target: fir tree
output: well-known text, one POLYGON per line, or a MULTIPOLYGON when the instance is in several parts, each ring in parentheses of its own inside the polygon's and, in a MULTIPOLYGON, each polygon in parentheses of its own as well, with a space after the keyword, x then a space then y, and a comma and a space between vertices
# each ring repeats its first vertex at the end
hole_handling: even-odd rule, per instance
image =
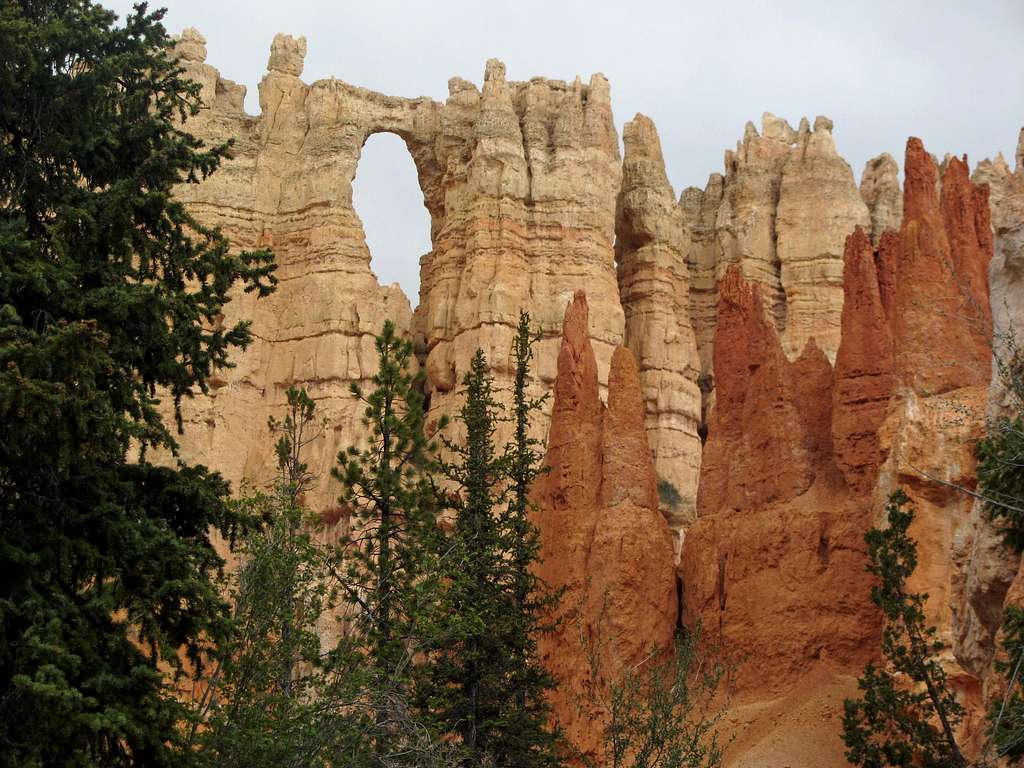
POLYGON ((502 522, 509 550, 514 620, 509 627, 507 643, 511 654, 503 720, 503 749, 508 758, 507 765, 536 766, 556 765, 562 737, 550 724, 551 714, 547 696, 555 686, 554 680, 537 658, 537 637, 554 629, 553 617, 563 594, 561 590, 554 590, 535 573, 541 550, 540 534, 530 515, 535 509, 528 495, 536 478, 545 471, 542 441, 530 436, 531 418, 542 410, 547 397, 531 398, 527 392, 534 352, 533 347, 541 335, 531 329, 529 314, 521 310, 513 350, 515 369, 513 387, 513 436, 504 453, 505 468, 511 487, 510 498, 502 522))
POLYGON ((443 440, 451 458, 438 460, 439 470, 456 488, 446 496, 454 517, 452 535, 443 542, 442 563, 444 585, 431 645, 433 651, 420 674, 429 692, 426 708, 445 730, 458 734, 468 765, 481 765, 498 757, 493 752, 501 723, 502 705, 509 653, 503 629, 512 607, 504 543, 497 514, 498 505, 504 494, 504 467, 494 447, 497 418, 492 382, 483 352, 478 349, 463 380, 465 401, 457 418, 466 430, 465 441, 443 440))
POLYGON ((353 705, 358 698, 359 671, 354 664, 341 670, 342 656, 321 647, 319 626, 333 607, 328 552, 313 538, 316 522, 301 501, 313 478, 302 458, 302 450, 323 432, 315 417, 315 404, 303 389, 287 390, 288 410, 283 420, 269 419, 269 428, 277 439, 278 476, 270 493, 259 492, 237 501, 244 513, 262 520, 264 525, 244 534, 236 551, 241 563, 228 587, 235 606, 235 622, 230 640, 222 644, 203 688, 192 738, 205 765, 220 768, 252 768, 284 766, 311 768, 331 765, 336 754, 360 754, 362 726, 353 705))
POLYGON ((182 656, 198 666, 209 643, 225 635, 228 611, 211 577, 223 564, 207 538, 212 529, 229 537, 240 518, 227 501, 228 487, 216 474, 179 462, 157 467, 140 450, 176 448, 171 432, 161 419, 156 392, 165 392, 176 402, 206 388, 210 375, 251 339, 247 323, 224 326, 220 318, 234 286, 265 295, 273 288, 269 253, 233 255, 219 232, 202 227, 171 194, 174 185, 199 180, 216 169, 229 147, 206 148, 182 129, 183 119, 199 110, 199 86, 187 81, 171 56, 161 16, 140 5, 117 26, 115 15, 85 0, 23 0, 0 5, 0 425, 0 759, 2 766, 184 765, 189 757, 178 753, 187 711, 170 689, 165 672, 182 669, 182 656))
POLYGON ((409 717, 412 666, 436 576, 430 560, 436 548, 436 494, 427 471, 431 447, 424 434, 424 402, 421 390, 422 373, 412 375, 413 343, 399 337, 389 320, 376 340, 380 368, 371 380, 375 388, 367 395, 353 383, 352 394, 365 404, 364 423, 370 440, 364 448, 352 446, 338 454, 338 465, 332 473, 343 484, 339 503, 350 512, 350 531, 339 546, 339 583, 355 614, 352 620, 355 640, 365 651, 365 668, 372 677, 371 689, 382 694, 376 701, 376 752, 379 757, 401 749, 396 731, 409 717))
POLYGON ((964 712, 947 684, 945 674, 936 656, 943 646, 935 639, 936 629, 925 624, 924 605, 928 596, 906 591, 906 583, 917 564, 916 543, 907 534, 915 512, 904 508, 909 500, 901 490, 891 494, 886 510, 888 525, 885 529, 873 529, 865 535, 870 561, 868 569, 879 581, 871 590, 871 598, 885 618, 881 648, 887 664, 885 668, 868 665, 859 681, 860 699, 844 701, 843 740, 847 747, 847 757, 852 764, 869 768, 922 766, 926 768, 956 768, 967 764, 956 741, 955 730, 964 712))
POLYGON ((529 435, 529 419, 542 403, 526 395, 533 340, 528 316, 523 312, 514 348, 516 367, 513 392, 514 436, 500 455, 495 443, 501 408, 494 397, 493 384, 484 352, 478 349, 463 380, 465 401, 457 418, 466 431, 464 441, 444 440, 449 458, 438 460, 439 471, 457 489, 447 497, 453 516, 453 529, 439 560, 444 578, 434 635, 434 650, 421 670, 421 694, 441 730, 459 736, 466 765, 541 766, 557 764, 557 735, 548 724, 549 710, 544 696, 554 684, 536 658, 536 635, 548 628, 546 616, 556 598, 532 572, 539 553, 538 532, 530 520, 529 488, 541 469, 537 443, 529 435))
POLYGON ((324 646, 322 634, 337 618, 338 597, 333 546, 317 534, 322 521, 305 507, 302 500, 313 479, 302 457, 303 449, 322 434, 323 424, 315 420, 315 404, 305 391, 293 387, 287 391, 288 409, 283 420, 270 419, 270 431, 278 436, 275 448, 280 473, 270 493, 257 493, 238 502, 248 514, 264 520, 266 526, 244 534, 238 552, 242 562, 230 589, 236 606, 233 636, 218 649, 217 664, 207 678, 193 739, 204 765, 219 768, 291 767, 313 768, 415 765, 419 768, 449 768, 452 748, 438 741, 414 717, 401 679, 380 674, 368 663, 361 633, 345 634, 332 646, 324 646), (385 711, 388 719, 378 722, 380 712, 385 711))

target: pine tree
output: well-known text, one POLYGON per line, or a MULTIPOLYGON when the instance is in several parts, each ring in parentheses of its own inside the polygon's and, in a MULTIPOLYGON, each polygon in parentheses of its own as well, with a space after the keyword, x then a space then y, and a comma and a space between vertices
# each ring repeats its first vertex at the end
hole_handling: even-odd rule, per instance
POLYGON ((560 733, 550 725, 551 713, 547 696, 555 686, 555 680, 539 661, 537 654, 537 637, 554 630, 553 618, 564 591, 552 589, 536 572, 541 550, 540 533, 530 516, 534 509, 529 495, 535 479, 545 471, 542 440, 530 437, 531 418, 540 412, 548 396, 532 398, 527 393, 535 345, 541 334, 531 329, 529 314, 521 309, 513 350, 515 369, 513 388, 513 437, 505 449, 504 460, 511 488, 510 498, 501 522, 508 546, 513 598, 513 621, 508 629, 507 643, 511 653, 502 728, 502 749, 509 759, 503 765, 531 767, 556 765, 562 744, 560 733))
POLYGON ((925 624, 924 606, 928 595, 907 592, 905 584, 917 565, 916 543, 907 535, 915 511, 903 508, 910 501, 901 490, 891 494, 886 510, 888 525, 885 529, 873 529, 865 535, 870 561, 868 569, 879 581, 871 590, 871 599, 881 611, 885 621, 881 649, 887 662, 884 669, 869 663, 859 681, 860 699, 844 701, 843 738, 848 750, 846 756, 852 764, 869 768, 922 766, 926 768, 955 768, 967 765, 955 737, 955 730, 964 712, 948 686, 944 672, 936 656, 943 646, 936 638, 936 629, 925 624))
POLYGON ((483 765, 493 758, 494 741, 500 725, 508 649, 504 646, 503 626, 510 618, 508 573, 501 531, 496 511, 504 490, 504 468, 494 446, 497 417, 492 383, 484 353, 478 349, 463 380, 465 400, 457 419, 466 429, 465 443, 443 440, 451 458, 438 460, 439 472, 456 487, 447 497, 454 518, 452 534, 443 543, 441 562, 444 584, 431 644, 432 653, 421 671, 421 689, 430 691, 425 705, 444 730, 458 735, 467 765, 483 765))
POLYGON ((166 392, 175 403, 204 389, 213 370, 228 366, 228 354, 250 342, 249 324, 221 325, 221 314, 235 285, 265 296, 273 287, 269 253, 233 254, 219 232, 202 227, 171 194, 174 185, 198 180, 215 170, 229 146, 205 147, 182 129, 182 120, 199 109, 199 86, 187 81, 169 53, 171 43, 156 14, 139 6, 118 25, 113 14, 85 0, 23 0, 0 5, 0 425, 0 766, 184 765, 189 757, 178 753, 187 709, 173 694, 165 672, 183 669, 182 657, 196 665, 228 628, 226 606, 212 578, 223 563, 207 539, 211 529, 230 537, 240 518, 228 501, 228 486, 217 474, 181 462, 159 467, 147 461, 144 449, 176 447, 171 432, 161 419, 156 392, 166 392))
POLYGON ((478 349, 463 380, 465 400, 458 417, 466 432, 464 441, 444 440, 448 458, 438 460, 438 470, 456 490, 447 496, 454 526, 438 558, 444 578, 431 654, 421 670, 421 696, 442 731, 458 735, 466 766, 544 766, 557 764, 557 735, 548 724, 549 709, 544 696, 554 684, 536 658, 536 635, 548 629, 546 616, 556 598, 533 573, 539 551, 538 533, 530 520, 529 488, 541 468, 537 442, 529 437, 529 419, 543 402, 526 397, 533 340, 527 315, 522 313, 514 350, 516 365, 513 394, 514 436, 500 455, 495 443, 501 408, 494 396, 493 383, 483 351, 478 349))
MULTIPOLYGON (((1024 551, 1024 352, 1018 345, 1014 330, 1011 326, 1005 333, 995 335, 999 343, 994 345, 994 359, 999 378, 1007 394, 1007 412, 989 424, 987 435, 976 445, 978 489, 988 518, 999 527, 1007 546, 1019 553, 1024 551)), ((1021 693, 1021 683, 1024 676, 1024 606, 1007 604, 1004 608, 1000 642, 1001 652, 994 660, 995 670, 1006 680, 1001 695, 992 702, 989 713, 990 734, 989 757, 1018 759, 1024 756, 1024 697, 1021 693)))
POLYGON ((1003 676, 1005 683, 1002 695, 993 701, 989 713, 990 732, 992 751, 997 758, 1006 757, 1017 760, 1024 756, 1024 697, 1021 693, 1021 678, 1024 671, 1024 608, 1009 604, 1004 610, 1001 634, 1002 655, 996 658, 994 664, 995 671, 1003 676))
POLYGON ((302 457, 303 450, 324 431, 315 419, 315 404, 304 390, 292 387, 287 390, 288 411, 283 419, 269 419, 270 432, 279 436, 275 446, 279 474, 270 492, 258 492, 237 501, 245 514, 263 520, 263 526, 244 533, 236 552, 241 564, 228 586, 236 610, 232 637, 219 647, 204 686, 192 738, 204 765, 219 768, 251 768, 289 766, 312 768, 331 766, 336 754, 361 754, 363 724, 353 705, 359 698, 360 671, 348 656, 321 647, 319 626, 334 606, 330 583, 330 561, 327 550, 313 536, 317 522, 301 502, 313 479, 302 457))
POLYGON ((409 372, 413 361, 413 343, 398 336, 393 323, 388 320, 376 342, 380 368, 371 381, 375 388, 367 395, 353 383, 352 394, 365 404, 364 423, 370 440, 364 448, 352 446, 338 454, 338 465, 332 473, 343 484, 339 503, 350 512, 350 531, 339 547, 340 568, 337 575, 346 600, 355 612, 352 621, 355 640, 365 651, 364 669, 371 675, 370 688, 379 695, 374 705, 377 730, 375 751, 379 762, 401 750, 398 731, 409 732, 405 725, 413 716, 411 705, 412 662, 417 653, 430 598, 437 575, 431 561, 438 533, 436 493, 427 471, 431 447, 424 433, 423 375, 409 372))
POLYGON ((242 563, 229 588, 235 605, 234 630, 229 641, 220 646, 201 698, 192 741, 203 765, 212 768, 317 768, 415 765, 419 768, 450 768, 452 748, 438 741, 415 719, 395 680, 385 680, 368 665, 360 635, 342 635, 333 646, 324 645, 321 633, 337 618, 338 597, 333 546, 316 535, 322 520, 303 505, 303 495, 314 480, 302 458, 303 448, 322 435, 323 425, 315 420, 315 404, 302 389, 287 390, 288 410, 283 420, 270 419, 270 431, 279 436, 275 446, 280 473, 270 493, 259 492, 238 501, 248 515, 263 519, 265 526, 245 533, 237 552, 242 563), (375 721, 383 703, 391 709, 383 726, 375 721))

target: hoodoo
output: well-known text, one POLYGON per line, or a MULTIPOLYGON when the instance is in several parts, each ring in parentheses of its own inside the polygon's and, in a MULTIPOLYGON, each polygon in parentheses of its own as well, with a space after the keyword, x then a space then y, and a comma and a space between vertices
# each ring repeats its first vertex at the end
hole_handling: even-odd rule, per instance
POLYGON ((594 352, 589 339, 589 311, 586 294, 578 290, 565 313, 546 462, 548 473, 540 478, 535 489, 536 519, 542 542, 541 576, 555 589, 564 589, 562 621, 555 632, 543 639, 540 650, 546 664, 562 683, 553 696, 555 717, 584 756, 598 756, 603 722, 601 706, 587 705, 587 698, 624 669, 635 667, 650 656, 651 649, 670 645, 678 616, 672 537, 665 519, 658 510, 656 478, 645 428, 645 409, 638 368, 632 352, 620 346, 612 355, 607 407, 600 401, 594 352))
POLYGON ((293 383, 307 388, 331 427, 310 449, 309 464, 320 480, 308 495, 313 508, 329 508, 335 494, 328 473, 338 447, 359 437, 359 411, 347 388, 373 375, 373 337, 386 317, 413 340, 425 373, 431 429, 459 408, 459 382, 476 347, 485 350, 501 400, 509 395, 511 343, 520 309, 526 309, 542 331, 531 394, 552 394, 532 429, 546 444, 547 472, 533 488, 546 580, 566 590, 564 622, 540 643, 544 662, 560 682, 552 700, 555 716, 584 755, 597 756, 603 717, 584 715, 578 703, 597 686, 585 639, 600 649, 600 670, 611 675, 697 622, 736 657, 756 660, 736 669, 731 727, 737 736, 729 760, 804 765, 800 744, 817 743, 814 765, 844 765, 839 711, 864 663, 877 655, 880 618, 871 601, 863 534, 878 523, 887 492, 903 486, 916 505, 920 563, 911 586, 929 593, 928 616, 946 645, 942 661, 969 711, 964 734, 980 733, 1000 617, 1019 566, 970 497, 956 489, 974 485, 974 444, 1007 395, 993 380, 992 348, 1024 314, 1021 285, 1024 159, 984 161, 971 176, 966 157, 938 163, 917 138, 907 141, 902 190, 896 161, 885 153, 866 164, 859 188, 837 149, 828 117, 791 125, 767 112, 725 156, 724 171, 676 197, 667 177, 658 131, 642 114, 624 125, 621 157, 607 79, 510 81, 499 61, 487 61, 481 86, 453 77, 446 101, 385 96, 335 80, 301 81, 306 41, 281 35, 274 40, 256 117, 242 111, 244 91, 208 65, 200 33, 187 29, 176 46, 184 68, 203 88, 205 107, 188 127, 207 141, 235 140, 233 157, 210 181, 179 190, 200 221, 221 227, 236 247, 272 245, 280 266, 278 293, 258 303, 241 296, 229 309, 252 320, 257 341, 205 396, 187 404, 183 453, 236 481, 265 474, 274 460, 262 425, 293 383), (383 130, 401 136, 413 159, 431 222, 431 250, 420 258, 421 290, 415 309, 397 287, 378 285, 350 189, 366 137, 383 130))

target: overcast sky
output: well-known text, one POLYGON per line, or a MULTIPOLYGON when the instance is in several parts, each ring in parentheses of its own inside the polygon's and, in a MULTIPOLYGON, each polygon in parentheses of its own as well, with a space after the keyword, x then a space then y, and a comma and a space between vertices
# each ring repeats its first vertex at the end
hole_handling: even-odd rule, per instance
MULTIPOLYGON (((390 95, 446 99, 448 78, 456 75, 480 84, 486 59, 494 56, 506 62, 509 79, 522 80, 538 75, 567 80, 601 71, 610 79, 617 127, 640 111, 652 118, 659 129, 669 176, 677 192, 689 185, 704 186, 709 173, 722 170, 722 153, 742 136, 745 122, 769 110, 796 125, 801 116, 827 115, 835 121, 834 139, 858 180, 866 160, 886 150, 901 162, 906 137, 916 134, 933 154, 967 153, 972 163, 1001 151, 1012 159, 1024 112, 1024 0, 899 0, 735 2, 676 0, 409 0, 156 0, 152 6, 168 5, 166 25, 173 34, 194 25, 208 38, 209 61, 227 78, 248 85, 247 109, 257 111, 256 85, 264 74, 271 41, 276 31, 306 36, 309 45, 303 78, 307 82, 330 76, 390 95)), ((411 160, 398 137, 377 134, 367 142, 355 182, 355 205, 367 231, 375 271, 383 283, 398 280, 416 305, 419 256, 429 250, 429 227, 411 160)), ((122 14, 132 0, 99 0, 122 14)))

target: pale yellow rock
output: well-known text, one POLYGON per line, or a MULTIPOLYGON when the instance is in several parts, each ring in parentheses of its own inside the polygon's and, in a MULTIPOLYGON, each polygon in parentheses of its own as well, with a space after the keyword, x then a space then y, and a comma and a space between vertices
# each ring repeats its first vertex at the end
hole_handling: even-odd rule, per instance
POLYGON ((789 157, 790 145, 797 135, 790 126, 770 113, 765 113, 762 119, 762 136, 751 122, 746 123, 743 141, 737 143, 736 150, 725 152, 725 175, 722 202, 718 207, 715 225, 719 253, 715 269, 716 282, 722 278, 730 265, 738 264, 744 278, 761 285, 766 305, 780 328, 784 327, 786 306, 776 247, 775 224, 783 169, 789 157))
POLYGON ((899 231, 902 222, 903 210, 903 202, 899 179, 899 168, 895 159, 889 153, 884 153, 866 162, 861 178, 860 193, 869 210, 871 218, 871 241, 877 246, 882 233, 887 230, 899 231))
MULTIPOLYGON (((386 318, 414 338, 420 360, 425 363, 432 425, 458 410, 460 381, 476 347, 485 349, 501 398, 509 397, 511 343, 521 308, 546 335, 538 345, 531 395, 540 395, 552 386, 563 310, 575 290, 585 288, 591 300, 591 333, 603 389, 613 349, 623 340, 624 322, 614 262, 615 208, 622 170, 607 81, 597 74, 586 84, 547 80, 507 81, 502 63, 488 61, 482 90, 462 79, 451 79, 447 102, 387 96, 330 79, 307 84, 300 80, 306 48, 305 39, 276 35, 260 90, 260 116, 243 114, 244 88, 224 79, 206 62, 202 37, 192 29, 181 36, 177 51, 188 74, 200 83, 205 107, 187 126, 208 143, 234 139, 233 157, 203 184, 183 186, 178 193, 202 222, 221 227, 235 249, 271 247, 279 263, 277 293, 259 302, 240 294, 227 308, 225 322, 251 317, 256 343, 232 359, 238 367, 221 373, 210 395, 185 403, 184 457, 219 469, 229 480, 269 482, 275 466, 265 419, 280 410, 288 385, 306 386, 328 424, 326 436, 309 448, 309 465, 318 479, 307 500, 315 511, 330 511, 338 491, 329 475, 339 448, 364 440, 360 406, 349 394, 350 382, 367 385, 377 366, 374 339, 386 318), (380 131, 402 137, 413 159, 431 222, 432 250, 421 257, 421 300, 415 314, 398 286, 381 286, 374 275, 362 225, 352 206, 352 183, 365 139, 380 131)), ((543 415, 535 423, 535 435, 545 438, 549 421, 543 415)))
MULTIPOLYGON (((980 162, 972 176, 972 182, 989 184, 994 239, 993 258, 989 269, 995 358, 987 409, 988 418, 1013 415, 1013 399, 1000 375, 998 358, 1006 359, 1010 335, 1015 336, 1017 345, 1021 344, 1024 325, 1024 133, 1021 129, 1015 170, 1011 169, 1002 156, 980 162)), ((998 677, 987 673, 996 650, 996 636, 1002 620, 1003 602, 1019 568, 1020 556, 1006 547, 996 527, 989 522, 982 504, 975 501, 969 517, 961 527, 955 558, 960 568, 959 578, 961 587, 955 607, 955 651, 973 673, 986 681, 986 695, 1002 695, 992 687, 1000 685, 998 677)))
POLYGON ((291 36, 279 33, 275 37, 273 41, 267 67, 269 71, 276 72, 297 77, 301 76, 304 65, 304 60, 307 50, 307 45, 305 37, 295 38, 291 36))
POLYGON ((693 520, 702 446, 697 432, 701 421, 701 399, 697 381, 701 369, 691 322, 688 267, 685 259, 686 241, 683 219, 666 174, 660 141, 652 120, 640 114, 624 127, 623 140, 625 149, 622 186, 618 202, 616 251, 620 295, 626 315, 625 345, 633 352, 639 364, 640 378, 646 405, 647 434, 659 479, 669 482, 678 490, 683 501, 674 507, 662 506, 670 524, 678 532, 693 520))
POLYGON ((440 106, 426 100, 395 100, 328 80, 307 86, 294 73, 301 71, 305 42, 280 35, 274 41, 270 70, 260 84, 261 116, 251 117, 242 112, 243 89, 221 79, 214 68, 195 59, 184 62, 189 74, 201 83, 207 106, 187 127, 209 143, 234 139, 233 157, 203 184, 182 186, 177 193, 203 223, 221 227, 235 249, 273 248, 278 264, 279 290, 266 300, 240 294, 226 307, 224 323, 251 317, 255 341, 247 351, 232 356, 236 367, 221 373, 209 395, 185 403, 185 433, 181 438, 184 458, 216 468, 237 487, 246 482, 267 484, 276 470, 266 417, 279 414, 288 385, 306 386, 328 426, 324 437, 309 447, 307 460, 317 480, 307 499, 316 513, 330 510, 338 493, 329 475, 339 449, 362 439, 361 408, 348 392, 350 381, 366 386, 377 365, 374 337, 386 319, 392 319, 402 333, 411 333, 411 306, 397 286, 380 286, 372 272, 363 230, 351 204, 351 185, 362 145, 369 134, 384 127, 400 133, 414 148, 430 142, 440 106))
POLYGON ((802 120, 782 172, 775 226, 777 255, 780 266, 780 279, 786 302, 785 324, 781 336, 784 351, 791 360, 799 355, 809 339, 813 338, 833 363, 840 341, 840 324, 843 300, 843 251, 846 238, 857 226, 870 227, 868 210, 858 191, 851 168, 838 154, 832 135, 832 121, 819 115, 810 130, 806 119, 802 120))
MULTIPOLYGON (((713 365, 713 343, 717 312, 717 285, 719 277, 717 268, 720 252, 716 229, 717 214, 724 194, 725 176, 712 173, 704 190, 691 186, 681 193, 679 204, 689 240, 686 256, 690 280, 690 304, 691 324, 694 330, 701 366, 702 377, 700 381, 702 388, 710 391, 713 365)), ((705 401, 702 422, 706 419, 708 403, 705 401)))
POLYGON ((175 38, 175 51, 178 58, 183 61, 190 62, 204 62, 207 56, 206 39, 195 27, 189 27, 184 29, 180 35, 175 38))
MULTIPOLYGON (((746 280, 760 285, 767 309, 774 321, 790 360, 799 355, 811 337, 833 362, 838 345, 842 300, 842 254, 846 236, 857 226, 869 226, 870 216, 847 163, 838 155, 832 135, 832 121, 818 116, 812 128, 805 118, 796 131, 784 120, 765 112, 760 133, 749 121, 735 151, 725 151, 725 175, 712 174, 704 191, 688 189, 679 200, 690 241, 686 256, 691 280, 691 315, 707 390, 713 383, 713 340, 716 323, 717 285, 729 267, 736 263, 746 280)), ((710 398, 705 396, 705 411, 710 398)))
MULTIPOLYGON (((575 290, 583 287, 591 301, 591 332, 602 388, 606 385, 611 353, 622 338, 625 322, 614 267, 615 202, 621 180, 621 166, 607 80, 595 74, 587 85, 535 78, 527 82, 506 81, 504 64, 488 61, 482 90, 458 78, 449 81, 449 98, 441 110, 433 161, 440 172, 436 182, 443 213, 435 218, 432 250, 421 259, 420 303, 413 318, 417 343, 426 353, 431 423, 456 411, 460 402, 459 383, 477 346, 483 349, 491 365, 501 397, 506 397, 510 386, 512 341, 520 309, 526 309, 545 335, 538 345, 532 394, 548 391, 553 383, 562 316, 575 290)), ((547 416, 536 423, 536 436, 547 436, 547 416)), ((499 440, 506 436, 507 425, 501 425, 499 440)))

